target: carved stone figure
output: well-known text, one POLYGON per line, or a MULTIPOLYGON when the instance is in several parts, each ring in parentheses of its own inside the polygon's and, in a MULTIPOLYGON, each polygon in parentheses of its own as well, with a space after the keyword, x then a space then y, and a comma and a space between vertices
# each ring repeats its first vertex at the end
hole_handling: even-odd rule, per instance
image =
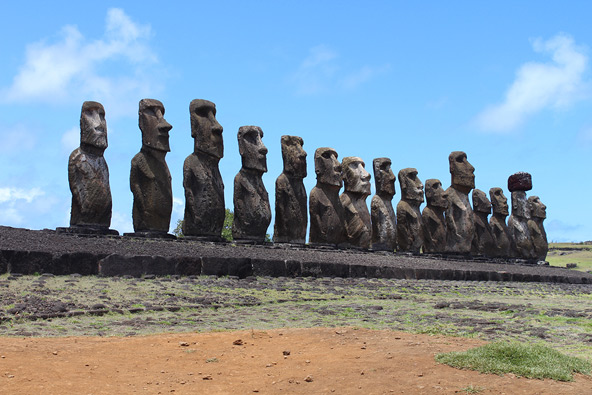
POLYGON ((406 168, 399 171, 398 175, 402 197, 396 208, 397 230, 397 239, 398 251, 419 253, 423 243, 423 235, 421 214, 419 208, 424 199, 423 185, 417 176, 417 170, 414 168, 406 168))
POLYGON ((283 243, 304 244, 305 242, 308 218, 307 203, 307 196, 303 181, 307 174, 306 160, 307 154, 303 149, 303 141, 302 137, 285 135, 281 137, 281 142, 283 165, 283 171, 277 179, 275 187, 275 219, 273 240, 277 243, 283 243))
POLYGON ((446 191, 449 205, 445 212, 447 235, 447 252, 455 254, 470 254, 472 242, 474 235, 474 221, 473 212, 469 200, 468 195, 475 185, 474 167, 467 160, 467 155, 461 151, 454 151, 449 156, 449 167, 451 175, 451 185, 446 191))
POLYGON ((373 160, 373 167, 376 189, 376 193, 373 197, 371 203, 372 243, 372 250, 394 251, 396 248, 396 218, 394 209, 392 205, 392 199, 396 192, 394 183, 396 178, 391 168, 391 160, 388 158, 377 158, 373 160))
POLYGON ((262 141, 263 132, 259 126, 241 126, 237 135, 242 164, 241 168, 234 180, 234 218, 232 228, 233 240, 240 242, 249 242, 264 243, 266 232, 271 220, 271 210, 267 191, 263 183, 262 176, 267 170, 266 156, 268 151, 262 141))
POLYGON ((340 200, 344 209, 345 215, 345 224, 348 237, 348 242, 351 246, 366 249, 370 248, 372 236, 371 218, 370 213, 366 204, 366 198, 370 195, 371 191, 370 180, 371 176, 365 169, 365 163, 360 157, 345 157, 342 161, 342 171, 344 182, 344 191, 340 196, 340 200))
POLYGON ((313 245, 318 245, 345 246, 347 243, 347 234, 344 222, 345 213, 339 197, 339 191, 342 185, 342 168, 338 158, 337 152, 332 148, 322 147, 315 150, 315 171, 317 179, 317 183, 311 191, 309 199, 310 228, 309 235, 309 242, 313 245))
POLYGON ((472 193, 473 209, 474 216, 475 232, 471 252, 476 255, 495 256, 495 243, 492 235, 491 228, 488 221, 488 217, 491 212, 492 205, 484 192, 478 189, 474 189, 472 193))
POLYGON ((530 196, 528 200, 530 212, 530 218, 528 221, 528 227, 532 240, 536 259, 539 261, 545 261, 548 250, 548 243, 545 228, 544 230, 543 222, 546 217, 546 207, 540 200, 538 196, 530 196))
POLYGON ((428 179, 425 183, 425 195, 427 204, 422 213, 422 225, 424 238, 423 241, 423 251, 427 253, 443 253, 446 249, 446 226, 444 212, 448 206, 448 202, 446 193, 442 188, 441 180, 435 179, 428 179))
POLYGON ((109 182, 109 170, 103 154, 108 145, 107 140, 107 127, 105 119, 105 111, 101 103, 86 100, 82 105, 80 121, 81 136, 80 147, 74 150, 69 157, 68 170, 69 185, 72 195, 72 200, 70 228, 57 228, 62 232, 109 234, 118 234, 117 231, 109 229, 112 213, 112 199, 109 182))
POLYGON ((516 251, 516 257, 523 259, 535 259, 536 257, 531 237, 528 226, 528 221, 530 217, 530 212, 525 191, 532 189, 531 175, 522 171, 509 177, 508 182, 508 188, 511 192, 512 210, 508 223, 508 227, 512 236, 516 251))
POLYGON ((169 142, 169 131, 173 128, 164 118, 165 109, 160 101, 152 99, 142 99, 139 104, 139 127, 142 133, 142 147, 139 153, 135 155, 131 162, 130 185, 133 196, 133 210, 132 214, 134 230, 133 236, 164 237, 175 237, 167 233, 169 229, 173 201, 172 197, 171 176, 165 158, 166 154, 170 151, 169 142))
POLYGON ((190 102, 191 135, 194 140, 194 152, 186 158, 183 167, 183 184, 185 192, 185 209, 183 227, 183 235, 191 237, 197 237, 209 240, 219 241, 225 217, 224 186, 218 165, 224 150, 222 133, 223 129, 216 119, 216 108, 214 103, 206 100, 197 99, 190 102))
POLYGON ((495 248, 493 256, 507 258, 515 256, 512 237, 510 232, 506 224, 506 218, 509 214, 507 199, 503 193, 503 189, 495 187, 490 189, 490 197, 493 209, 493 214, 489 221, 490 226, 495 248))

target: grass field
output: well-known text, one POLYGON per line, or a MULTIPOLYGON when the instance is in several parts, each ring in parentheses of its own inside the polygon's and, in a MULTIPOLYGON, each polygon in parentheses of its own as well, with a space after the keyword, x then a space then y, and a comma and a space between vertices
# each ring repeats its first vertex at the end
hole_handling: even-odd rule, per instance
POLYGON ((573 263, 577 264, 576 270, 587 271, 592 270, 592 245, 573 243, 549 243, 549 251, 547 256, 547 260, 551 266, 566 267, 567 264, 573 263))

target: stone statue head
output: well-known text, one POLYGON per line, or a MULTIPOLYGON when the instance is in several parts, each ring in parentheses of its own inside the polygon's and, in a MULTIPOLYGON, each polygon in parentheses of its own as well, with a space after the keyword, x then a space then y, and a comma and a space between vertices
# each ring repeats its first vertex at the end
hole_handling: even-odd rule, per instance
POLYGON ((425 183, 425 195, 428 206, 442 209, 446 209, 449 205, 447 197, 447 193, 443 189, 440 180, 436 179, 428 179, 425 183))
POLYGON ((530 217, 530 211, 528 201, 526 197, 526 192, 522 191, 513 191, 511 193, 512 215, 513 216, 522 218, 527 219, 530 217))
POLYGON ((169 132, 173 127, 165 120, 164 116, 165 110, 163 105, 160 101, 153 99, 142 99, 139 104, 139 127, 142 133, 142 142, 144 146, 157 150, 166 152, 170 152, 169 139, 169 132))
POLYGON ((240 126, 237 136, 239 148, 239 152, 241 156, 242 163, 242 167, 246 169, 250 169, 259 171, 263 173, 267 171, 267 165, 266 156, 268 151, 262 141, 263 133, 262 129, 257 126, 240 126))
POLYGON ((216 108, 214 103, 206 100, 196 99, 191 101, 189 109, 191 122, 191 135, 195 140, 195 150, 208 154, 219 159, 223 157, 224 148, 222 135, 223 129, 216 119, 216 108))
POLYGON ((341 187, 342 183, 342 167, 338 159, 338 154, 333 148, 321 147, 316 150, 314 159, 315 161, 315 171, 318 183, 341 187))
POLYGON ((530 210, 531 218, 545 219, 546 217, 546 207, 540 200, 538 196, 530 196, 528 199, 529 206, 530 210))
POLYGON ((509 209, 507 199, 504 194, 502 189, 497 187, 494 187, 489 190, 491 202, 493 209, 493 214, 498 214, 504 216, 509 216, 509 209))
POLYGON ((475 179, 474 172, 475 168, 468 162, 466 153, 459 151, 453 151, 449 156, 449 164, 451 176, 451 185, 456 189, 467 194, 475 187, 475 179))
POLYGON ((85 101, 82 106, 80 119, 81 141, 81 145, 89 145, 102 150, 106 149, 108 145, 107 138, 107 126, 105 118, 105 110, 101 103, 90 101, 85 101))
POLYGON ((371 187, 370 182, 371 176, 365 169, 365 163, 360 157, 344 157, 342 161, 342 171, 344 182, 344 189, 349 192, 362 194, 368 196, 371 192, 371 187))
POLYGON ((395 182, 396 178, 391 168, 391 160, 388 158, 375 158, 373 161, 373 170, 375 179, 376 195, 385 195, 391 198, 396 194, 394 182, 395 182))
POLYGON ((491 213, 492 205, 490 201, 487 198, 486 194, 482 191, 478 189, 474 189, 472 192, 473 211, 490 214, 491 213))
POLYGON ((417 176, 418 172, 415 168, 406 168, 399 171, 398 176, 403 200, 415 202, 421 204, 424 200, 424 194, 423 185, 417 176))
POLYGON ((307 154, 303 149, 303 138, 296 136, 283 135, 281 138, 281 144, 283 164, 283 172, 293 177, 300 178, 305 178, 307 175, 307 166, 306 160, 307 154))

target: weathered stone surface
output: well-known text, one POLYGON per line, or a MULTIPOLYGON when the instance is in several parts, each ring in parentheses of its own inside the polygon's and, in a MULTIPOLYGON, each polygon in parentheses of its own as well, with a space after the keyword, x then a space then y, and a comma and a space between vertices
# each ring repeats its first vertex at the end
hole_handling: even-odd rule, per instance
POLYGON ((388 158, 377 158, 373 160, 373 167, 376 189, 376 193, 373 197, 371 203, 372 243, 372 250, 394 251, 396 248, 396 218, 394 209, 392 205, 392 200, 396 192, 394 183, 396 178, 391 168, 391 160, 388 158))
POLYGON ((528 191, 532 189, 532 183, 531 174, 524 172, 518 172, 508 177, 508 189, 510 192, 519 191, 528 191))
POLYGON ((347 241, 347 234, 344 222, 344 210, 339 197, 339 191, 342 185, 342 167, 338 160, 337 152, 333 148, 322 147, 315 150, 315 171, 317 178, 316 186, 311 190, 309 201, 310 227, 309 240, 310 244, 325 245, 344 245, 347 241))
POLYGON ((425 195, 427 204, 422 213, 422 225, 424 238, 423 251, 429 253, 443 253, 446 249, 446 225, 444 216, 444 212, 448 206, 448 202, 446 193, 442 188, 441 180, 435 179, 427 179, 425 185, 425 195))
POLYGON ((74 150, 69 157, 68 170, 69 185, 72 195, 72 203, 70 225, 72 227, 90 228, 99 231, 103 230, 108 234, 112 212, 112 199, 109 182, 109 170, 103 154, 108 145, 107 138, 107 127, 105 119, 105 110, 99 102, 85 101, 82 106, 80 121, 81 136, 80 147, 74 150))
POLYGON ((494 242, 494 251, 493 256, 507 258, 515 256, 513 244, 512 236, 506 224, 506 218, 509 214, 507 200, 501 188, 496 187, 489 190, 493 210, 493 214, 489 221, 491 232, 494 242))
POLYGON ((492 205, 484 192, 478 189, 474 189, 472 193, 473 208, 475 229, 471 253, 476 255, 495 256, 495 243, 488 220, 492 205))
POLYGON ((474 235, 474 221, 473 212, 468 197, 468 193, 475 187, 474 167, 467 161, 467 157, 465 153, 461 151, 454 151, 449 156, 449 167, 451 175, 451 185, 446 191, 449 205, 445 212, 447 235, 447 245, 446 249, 448 253, 463 254, 470 254, 472 242, 474 235))
POLYGON ((344 182, 344 191, 340 196, 340 200, 344 209, 345 217, 345 224, 348 237, 348 243, 352 246, 366 249, 370 248, 372 233, 372 229, 370 213, 366 204, 366 198, 370 195, 371 191, 370 180, 371 176, 365 169, 365 163, 360 157, 345 157, 342 161, 342 171, 344 182))
POLYGON ((526 193, 521 190, 517 190, 511 193, 512 207, 512 212, 508 221, 508 228, 510 231, 516 250, 516 257, 524 259, 535 259, 536 257, 532 240, 528 226, 528 222, 530 215, 526 193))
POLYGON ((530 214, 530 218, 528 221, 528 226, 534 249, 536 259, 543 262, 546 258, 548 250, 548 243, 545 228, 544 230, 543 222, 546 217, 546 207, 540 200, 538 196, 532 196, 528 198, 530 214))
POLYGON ((164 275, 170 275, 175 274, 175 259, 170 259, 160 256, 146 256, 126 255, 112 254, 98 261, 98 274, 104 276, 109 276, 130 275, 136 277, 140 277, 145 274, 164 275))
POLYGON ((234 218, 232 230, 233 238, 238 241, 264 242, 267 229, 271 221, 271 212, 268 195, 262 179, 263 172, 267 172, 266 156, 268 151, 262 141, 263 131, 258 126, 241 126, 237 135, 242 164, 241 169, 234 179, 234 218))
POLYGON ((190 102, 191 135, 194 139, 194 152, 186 158, 183 167, 183 184, 185 192, 185 209, 183 227, 183 234, 187 236, 194 236, 210 238, 215 240, 220 238, 225 216, 224 186, 218 165, 220 160, 223 156, 223 129, 216 119, 216 108, 214 103, 206 100, 197 99, 190 102))
POLYGON ((303 180, 307 176, 306 159, 307 154, 303 149, 303 141, 302 137, 285 135, 281 137, 281 143, 283 163, 283 171, 277 179, 275 186, 275 220, 273 241, 277 243, 285 243, 304 244, 305 242, 308 218, 307 203, 307 196, 303 180))
POLYGON ((406 168, 399 171, 398 175, 402 197, 396 208, 397 231, 396 230, 398 251, 403 251, 419 253, 423 243, 422 219, 419 207, 424 200, 423 185, 417 176, 417 170, 414 168, 406 168))
POLYGON ((142 133, 142 147, 139 153, 131 160, 130 187, 133 194, 133 210, 132 214, 134 230, 137 233, 143 232, 147 234, 151 233, 158 234, 166 234, 169 229, 173 201, 172 199, 171 175, 165 160, 166 153, 170 151, 169 144, 169 132, 172 127, 164 118, 164 107, 160 101, 152 99, 142 99, 139 104, 139 126, 142 133))

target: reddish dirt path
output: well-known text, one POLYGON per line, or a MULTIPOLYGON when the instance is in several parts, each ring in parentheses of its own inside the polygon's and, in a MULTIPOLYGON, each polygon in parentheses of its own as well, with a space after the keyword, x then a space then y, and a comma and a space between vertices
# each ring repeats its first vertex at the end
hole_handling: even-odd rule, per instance
POLYGON ((315 328, 259 331, 171 334, 122 338, 0 338, 0 392, 8 394, 126 394, 130 393, 221 394, 261 393, 346 394, 352 393, 375 394, 403 393, 422 394, 440 394, 467 393, 461 390, 470 386, 483 388, 480 394, 592 394, 592 377, 577 374, 575 382, 566 383, 518 378, 512 375, 498 376, 458 370, 434 363, 434 353, 461 350, 484 344, 477 340, 347 328, 339 329, 315 328), (244 345, 233 345, 239 338, 244 345), (284 357, 283 352, 290 350, 290 355, 284 357))

